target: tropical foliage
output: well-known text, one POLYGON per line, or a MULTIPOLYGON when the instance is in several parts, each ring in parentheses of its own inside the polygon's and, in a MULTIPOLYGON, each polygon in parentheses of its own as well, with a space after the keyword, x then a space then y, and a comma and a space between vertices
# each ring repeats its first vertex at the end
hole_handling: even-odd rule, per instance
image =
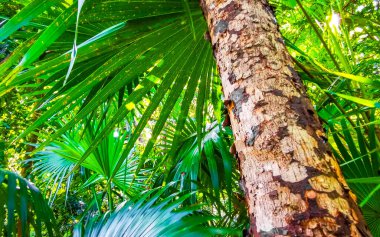
POLYGON ((22 236, 26 236, 29 232, 33 231, 37 236, 41 236, 41 233, 47 232, 49 236, 58 235, 58 232, 53 214, 50 208, 47 204, 40 191, 29 181, 11 172, 1 169, 0 170, 0 183, 1 187, 0 192, 0 204, 2 207, 0 210, 1 220, 0 225, 3 236, 12 236, 17 233, 21 234, 22 236))
MULTIPOLYGON (((0 159, 3 167, 23 174, 24 178, 3 169, 0 174, 2 215, 6 221, 0 223, 2 235, 20 232, 55 236, 58 230, 66 235, 89 236, 119 230, 129 236, 138 235, 159 236, 165 233, 209 235, 240 235, 248 224, 243 194, 239 187, 238 165, 233 156, 232 137, 229 127, 223 127, 225 113, 221 86, 201 10, 196 0, 76 0, 32 0, 24 1, 10 0, 0 2, 0 58, 2 62, 0 66, 0 159), (35 183, 42 191, 42 195, 31 182, 35 183)), ((379 28, 380 22, 379 1, 324 0, 320 1, 274 0, 271 3, 286 43, 326 131, 332 152, 339 161, 344 174, 357 197, 368 224, 375 236, 380 236, 379 115, 380 59, 379 28)))
POLYGON ((159 203, 155 203, 165 189, 150 197, 153 192, 148 192, 135 203, 131 202, 123 203, 118 207, 115 213, 110 214, 109 219, 104 216, 96 218, 101 220, 97 221, 91 218, 83 230, 79 224, 75 229, 74 236, 162 236, 202 236, 216 234, 222 234, 223 232, 210 228, 206 227, 201 228, 200 224, 205 222, 208 218, 195 214, 188 216, 194 211, 182 209, 172 212, 178 205, 190 196, 186 195, 180 198, 176 195, 171 195, 159 203), (179 198, 173 202, 170 201, 175 197, 179 198), (124 223, 122 226, 118 223, 124 223), (146 199, 149 197, 148 202, 146 199), (151 224, 157 222, 157 224, 151 224))

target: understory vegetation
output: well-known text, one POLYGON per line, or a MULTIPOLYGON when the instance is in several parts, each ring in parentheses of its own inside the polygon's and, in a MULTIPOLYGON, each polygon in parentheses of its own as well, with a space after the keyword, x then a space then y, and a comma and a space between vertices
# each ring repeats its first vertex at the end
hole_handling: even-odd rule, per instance
MULTIPOLYGON (((0 3, 0 236, 112 236, 116 233, 120 236, 241 236, 249 227, 244 191, 240 187, 238 163, 234 156, 232 131, 225 120, 227 112, 223 103, 222 87, 207 34, 207 26, 197 0, 5 0, 0 3)), ((333 154, 337 158, 347 182, 355 195, 373 236, 380 236, 380 41, 380 0, 271 0, 271 4, 286 45, 322 123, 333 154)))

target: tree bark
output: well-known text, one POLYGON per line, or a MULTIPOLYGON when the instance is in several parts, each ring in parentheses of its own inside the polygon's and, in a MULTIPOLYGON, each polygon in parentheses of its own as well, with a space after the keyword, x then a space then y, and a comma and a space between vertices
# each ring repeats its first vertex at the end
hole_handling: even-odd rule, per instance
POLYGON ((250 236, 371 236, 356 202, 355 196, 349 189, 341 173, 338 163, 332 155, 325 141, 321 125, 309 100, 306 95, 302 82, 295 71, 290 57, 279 32, 275 18, 266 0, 201 0, 201 5, 208 24, 210 37, 222 82, 226 105, 235 139, 235 145, 247 202, 251 225, 250 236))

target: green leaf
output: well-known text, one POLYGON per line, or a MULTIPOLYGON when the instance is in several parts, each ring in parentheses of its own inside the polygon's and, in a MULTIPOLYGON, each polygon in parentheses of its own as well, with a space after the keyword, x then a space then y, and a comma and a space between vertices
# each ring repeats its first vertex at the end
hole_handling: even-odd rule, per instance
MULTIPOLYGON (((196 63, 202 55, 202 50, 206 43, 198 40, 194 46, 194 48, 186 61, 184 60, 185 63, 182 68, 178 68, 178 70, 181 74, 173 75, 174 78, 172 80, 176 82, 172 87, 167 99, 163 107, 164 108, 161 112, 159 117, 154 127, 151 137, 148 142, 144 151, 142 158, 147 157, 153 147, 155 143, 157 138, 161 132, 172 110, 185 87, 185 86, 191 79, 186 80, 185 78, 190 78, 194 70, 198 70, 195 67, 196 63)), ((170 77, 169 73, 166 77, 170 77)))
POLYGON ((7 230, 8 236, 13 236, 17 233, 23 233, 23 236, 33 233, 37 236, 42 236, 42 234, 49 236, 56 236, 58 233, 52 211, 49 207, 39 191, 33 184, 16 174, 12 172, 2 169, 0 169, 0 204, 3 208, 0 211, 0 215, 5 218, 0 221, 0 231, 2 231, 5 223, 7 224, 7 230), (7 216, 6 218, 4 210, 7 210, 7 216))
POLYGON ((193 35, 194 41, 196 40, 196 31, 194 25, 193 17, 192 16, 192 12, 191 12, 188 0, 182 0, 188 17, 190 23, 190 27, 193 35))
POLYGON ((365 99, 349 95, 338 93, 326 90, 326 92, 332 94, 332 95, 336 95, 342 98, 356 103, 359 104, 370 107, 371 108, 380 108, 380 104, 378 101, 365 99))
POLYGON ((7 222, 8 220, 7 228, 8 236, 12 236, 12 233, 15 232, 16 224, 15 218, 16 200, 16 178, 13 173, 8 173, 8 199, 7 208, 8 206, 8 215, 7 222))
MULTIPOLYGON (((194 211, 190 209, 182 208, 176 208, 183 203, 190 195, 183 195, 175 194, 163 199, 162 201, 158 201, 158 199, 168 187, 166 187, 155 193, 151 191, 142 196, 134 202, 130 201, 120 205, 115 212, 108 216, 101 217, 92 221, 85 228, 85 232, 83 236, 111 236, 115 235, 120 236, 192 236, 211 236, 215 230, 209 229, 205 224, 214 218, 207 216, 194 215, 190 216, 194 211), (153 194, 152 198, 147 198, 153 194), (176 198, 178 200, 171 201, 176 198)), ((78 230, 74 233, 80 234, 82 232, 78 230)), ((74 237, 80 237, 76 235, 74 237)))
POLYGON ((14 68, 10 74, 4 79, 2 83, 5 83, 5 86, 8 86, 14 79, 17 75, 24 67, 28 66, 36 60, 62 33, 66 30, 68 26, 70 26, 75 19, 75 13, 76 9, 75 5, 73 5, 67 9, 50 24, 44 31, 41 35, 34 43, 28 51, 26 52, 16 68, 14 68))
POLYGON ((380 81, 371 79, 366 77, 355 75, 349 73, 333 71, 326 68, 320 63, 314 60, 313 59, 313 63, 320 67, 322 70, 329 73, 340 77, 354 81, 356 81, 365 84, 373 85, 379 87, 380 87, 380 81))
POLYGON ((281 3, 289 7, 294 8, 297 4, 296 0, 281 0, 281 3))
POLYGON ((347 179, 346 181, 349 183, 353 183, 370 184, 380 184, 380 176, 376 176, 376 177, 357 178, 353 179, 347 179))
POLYGON ((215 156, 213 152, 213 142, 211 141, 206 141, 204 145, 205 154, 207 159, 208 165, 212 183, 214 190, 216 196, 219 197, 219 179, 216 161, 215 160, 215 156))
POLYGON ((376 186, 367 196, 359 205, 361 207, 362 207, 377 193, 380 189, 380 184, 376 186))
POLYGON ((50 7, 54 5, 59 1, 57 0, 35 0, 29 4, 25 7, 7 22, 0 30, 0 41, 2 41, 8 37, 14 32, 20 28, 21 27, 28 24, 33 18, 37 16, 41 13, 45 11, 50 7))
POLYGON ((71 51, 72 52, 71 55, 70 64, 66 75, 63 83, 63 87, 66 83, 68 78, 69 77, 74 65, 77 54, 77 45, 78 31, 79 19, 82 8, 85 1, 86 0, 78 0, 77 14, 75 28, 75 33, 73 47, 71 51))

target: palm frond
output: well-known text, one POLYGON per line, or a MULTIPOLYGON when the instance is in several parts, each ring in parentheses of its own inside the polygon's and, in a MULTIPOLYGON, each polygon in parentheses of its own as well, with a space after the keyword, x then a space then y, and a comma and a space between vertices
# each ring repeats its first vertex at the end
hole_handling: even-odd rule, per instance
POLYGON ((0 234, 6 236, 12 236, 20 232, 22 236, 26 236, 33 231, 38 236, 42 236, 43 233, 49 236, 54 236, 58 235, 58 231, 56 228, 55 219, 51 210, 39 190, 32 183, 13 172, 2 169, 0 169, 0 215, 2 219, 0 222, 0 234))
MULTIPOLYGON (((84 129, 80 126, 63 135, 60 139, 55 141, 36 154, 34 158, 28 160, 28 162, 34 162, 33 172, 37 174, 44 182, 45 188, 50 192, 50 201, 54 201, 57 192, 65 185, 67 195, 74 175, 73 171, 86 150, 90 147, 97 130, 101 129, 106 120, 103 123, 91 122, 89 126, 84 129)), ((108 135, 85 161, 81 163, 81 167, 89 170, 91 174, 84 183, 80 189, 88 187, 104 181, 114 184, 123 191, 128 197, 133 197, 145 189, 144 182, 146 178, 140 173, 148 170, 143 170, 139 173, 136 173, 138 162, 138 157, 134 155, 127 157, 123 157, 122 153, 126 137, 129 132, 122 128, 118 128, 123 134, 112 133, 108 135), (116 164, 123 159, 122 165, 117 169, 116 164), (112 173, 117 173, 111 181, 112 173)))
POLYGON ((213 229, 207 226, 207 222, 213 218, 194 213, 197 207, 191 209, 181 208, 181 203, 189 197, 189 195, 184 195, 174 194, 168 197, 161 199, 162 193, 168 188, 164 188, 160 191, 156 192, 149 191, 135 202, 130 201, 122 204, 113 213, 109 213, 94 220, 89 221, 85 226, 83 232, 80 226, 77 226, 74 236, 78 237, 83 236, 126 236, 130 237, 135 236, 211 236, 218 234, 226 233, 228 231, 221 229, 213 229))
MULTIPOLYGON (((123 157, 127 157, 146 126, 160 106, 163 108, 155 124, 152 135, 148 142, 140 163, 139 169, 151 151, 158 137, 179 101, 183 102, 179 121, 186 119, 191 102, 198 91, 197 119, 198 127, 203 124, 207 108, 203 106, 211 97, 211 84, 216 74, 210 47, 203 37, 206 27, 200 10, 196 2, 152 1, 148 4, 143 1, 125 2, 121 1, 99 1, 99 3, 84 4, 79 21, 77 54, 74 67, 65 85, 63 85, 66 77, 72 51, 67 45, 73 32, 75 14, 68 16, 63 15, 75 12, 76 3, 61 11, 63 12, 35 37, 36 42, 44 41, 44 49, 31 42, 27 41, 15 50, 27 54, 19 63, 17 55, 10 57, 0 69, 4 76, 0 86, 0 92, 5 93, 16 86, 36 87, 41 92, 35 91, 29 95, 44 94, 37 108, 42 111, 41 116, 18 138, 22 138, 56 116, 63 116, 73 110, 77 113, 66 125, 59 129, 38 148, 36 152, 58 138, 106 101, 124 88, 131 87, 131 92, 119 94, 119 109, 113 113, 106 126, 97 134, 92 143, 79 161, 78 166, 89 156, 109 133, 145 99, 149 98, 149 104, 143 112, 124 150, 123 157), (125 14, 116 14, 120 9, 131 9, 125 14), (44 58, 38 59, 44 52, 50 52, 44 58), (44 38, 50 36, 54 32, 54 36, 45 42, 44 38), (66 22, 58 26, 55 22, 66 22), (192 88, 188 91, 183 92, 185 88, 192 88), (35 77, 40 81, 36 85, 35 77), (31 51, 34 56, 27 56, 31 51), (83 101, 84 105, 78 105, 83 101)), ((120 160, 116 165, 116 171, 120 168, 124 161, 120 160)), ((179 122, 177 130, 181 131, 183 122, 179 122)), ((214 102, 219 94, 213 93, 214 102)))

